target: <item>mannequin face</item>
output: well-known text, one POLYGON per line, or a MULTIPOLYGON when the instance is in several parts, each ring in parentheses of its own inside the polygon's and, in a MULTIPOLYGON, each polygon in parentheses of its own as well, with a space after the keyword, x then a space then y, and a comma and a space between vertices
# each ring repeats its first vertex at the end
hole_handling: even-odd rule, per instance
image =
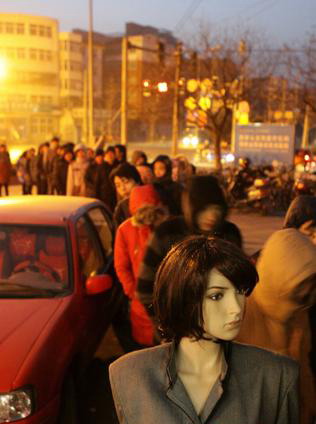
POLYGON ((244 314, 245 300, 245 294, 234 287, 232 283, 223 275, 214 268, 209 275, 208 285, 203 302, 203 314, 205 335, 207 336, 224 340, 233 340, 238 335, 244 314))
POLYGON ((221 220, 222 216, 222 209, 219 205, 211 204, 210 204, 196 215, 196 222, 199 229, 203 231, 211 231, 218 223, 221 220))

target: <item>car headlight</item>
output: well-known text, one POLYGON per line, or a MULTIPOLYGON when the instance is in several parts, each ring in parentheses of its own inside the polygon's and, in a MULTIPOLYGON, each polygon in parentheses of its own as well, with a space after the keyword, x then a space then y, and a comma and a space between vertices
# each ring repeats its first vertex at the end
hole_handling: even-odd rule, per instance
POLYGON ((30 390, 26 389, 21 389, 8 393, 4 394, 0 394, 0 423, 7 422, 12 422, 23 419, 29 416, 32 412, 32 394, 30 390))

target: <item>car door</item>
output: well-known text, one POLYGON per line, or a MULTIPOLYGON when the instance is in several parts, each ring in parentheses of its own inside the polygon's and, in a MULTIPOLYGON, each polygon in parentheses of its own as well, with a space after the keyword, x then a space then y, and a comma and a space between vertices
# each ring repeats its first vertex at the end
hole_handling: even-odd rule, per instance
MULTIPOLYGON (((91 276, 105 273, 110 270, 110 265, 99 238, 97 228, 89 216, 88 212, 77 220, 75 224, 75 229, 78 248, 80 283, 82 284, 80 312, 80 319, 83 324, 81 335, 81 342, 87 352, 91 354, 97 346, 97 344, 104 332, 112 317, 112 310, 115 309, 115 297, 113 287, 106 292, 94 295, 87 295, 85 292, 85 281, 91 276)), ((109 234, 107 228, 102 230, 107 232, 110 238, 111 230, 109 234)), ((95 215, 91 213, 92 218, 95 215)))

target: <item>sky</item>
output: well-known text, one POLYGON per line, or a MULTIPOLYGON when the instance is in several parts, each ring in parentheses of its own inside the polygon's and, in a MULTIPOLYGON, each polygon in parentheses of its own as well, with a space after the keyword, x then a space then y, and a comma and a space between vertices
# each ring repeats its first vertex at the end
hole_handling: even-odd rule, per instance
MULTIPOLYGON (((240 24, 244 27, 249 27, 267 35, 273 44, 294 43, 302 41, 308 32, 316 32, 316 0, 113 0, 93 0, 94 12, 94 30, 104 33, 119 33, 124 31, 125 22, 134 22, 145 25, 149 25, 173 31, 179 38, 188 38, 198 30, 201 20, 217 28, 231 27, 240 24)), ((88 29, 88 0, 0 0, 0 13, 25 13, 55 18, 59 20, 60 30, 68 31, 74 28, 88 29)))

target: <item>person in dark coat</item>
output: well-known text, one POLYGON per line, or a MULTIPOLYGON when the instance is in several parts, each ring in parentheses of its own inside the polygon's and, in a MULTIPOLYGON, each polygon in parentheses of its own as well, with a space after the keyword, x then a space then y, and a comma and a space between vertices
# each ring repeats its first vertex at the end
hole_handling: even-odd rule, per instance
POLYGON ((116 158, 118 162, 118 164, 121 164, 127 162, 127 155, 126 146, 121 144, 116 144, 114 147, 116 158))
POLYGON ((104 161, 104 153, 102 149, 98 149, 95 154, 95 158, 93 163, 91 163, 87 169, 85 176, 86 188, 86 195, 89 197, 93 197, 102 200, 107 206, 111 212, 113 212, 116 204, 116 194, 113 185, 110 180, 110 176, 111 168, 109 164, 104 161))
POLYGON ((153 181, 155 188, 158 192, 161 199, 164 204, 168 207, 170 215, 176 216, 182 214, 181 205, 181 197, 182 187, 179 183, 172 180, 172 162, 168 155, 164 155, 157 156, 152 165, 154 176, 154 181, 153 181))
POLYGON ((58 195, 66 195, 67 180, 69 164, 74 160, 74 154, 72 149, 65 145, 62 146, 63 150, 63 156, 58 158, 55 163, 54 170, 54 184, 58 195))
POLYGON ((53 137, 49 144, 49 148, 47 154, 47 178, 48 188, 47 190, 49 195, 55 194, 56 190, 54 174, 54 170, 56 166, 56 163, 60 157, 58 153, 59 145, 60 141, 58 137, 53 137))
POLYGON ((4 187, 5 195, 8 196, 9 194, 9 184, 11 175, 11 171, 12 167, 9 152, 8 154, 7 148, 5 144, 1 144, 0 147, 0 197, 2 194, 2 187, 4 187))
POLYGON ((132 190, 136 185, 142 185, 141 177, 135 166, 132 165, 127 162, 121 164, 112 171, 110 175, 110 179, 115 187, 118 201, 113 214, 113 222, 116 230, 120 224, 130 217, 129 202, 129 197, 132 190))
POLYGON ((37 190, 37 194, 42 195, 47 194, 48 192, 48 172, 49 174, 48 165, 48 155, 49 145, 46 141, 45 143, 42 143, 39 147, 37 165, 38 169, 37 190))
POLYGON ((242 247, 242 237, 240 232, 236 225, 226 220, 228 209, 227 203, 223 192, 216 178, 210 175, 197 175, 189 178, 187 185, 182 194, 182 200, 183 216, 173 217, 168 219, 156 228, 149 242, 144 258, 140 267, 137 288, 137 296, 144 305, 151 316, 153 316, 152 304, 155 276, 160 263, 174 244, 181 241, 189 235, 200 234, 222 238, 242 247))
POLYGON ((117 159, 116 160, 115 150, 113 146, 108 146, 104 153, 104 160, 110 167, 111 171, 119 165, 119 163, 117 159))

